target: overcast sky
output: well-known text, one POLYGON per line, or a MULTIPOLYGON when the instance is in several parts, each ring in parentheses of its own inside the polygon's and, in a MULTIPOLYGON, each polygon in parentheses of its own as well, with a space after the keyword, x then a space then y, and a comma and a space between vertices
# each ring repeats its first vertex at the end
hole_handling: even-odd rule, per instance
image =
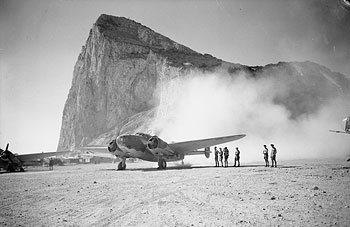
POLYGON ((350 75, 350 12, 343 9, 336 0, 254 0, 179 1, 152 0, 144 1, 121 1, 57 0, 53 1, 25 0, 0 0, 0 130, 0 147, 4 148, 8 142, 13 152, 21 153, 53 151, 57 148, 64 106, 71 84, 74 66, 82 47, 88 37, 89 31, 101 13, 130 18, 198 52, 210 54, 226 61, 250 65, 264 65, 281 61, 302 61, 309 60, 326 66, 335 71, 350 75))

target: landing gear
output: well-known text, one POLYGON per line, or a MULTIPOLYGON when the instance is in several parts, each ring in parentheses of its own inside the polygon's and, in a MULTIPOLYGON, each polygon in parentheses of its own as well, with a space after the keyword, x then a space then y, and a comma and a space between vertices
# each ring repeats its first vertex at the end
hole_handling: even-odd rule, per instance
POLYGON ((126 163, 125 162, 126 158, 122 158, 122 160, 123 161, 119 162, 118 166, 118 170, 125 170, 126 168, 126 163))
POLYGON ((166 161, 163 159, 159 159, 158 164, 159 167, 157 168, 162 169, 166 169, 167 165, 166 161))
POLYGON ((15 172, 16 170, 14 164, 10 163, 7 168, 7 171, 10 172, 15 172))

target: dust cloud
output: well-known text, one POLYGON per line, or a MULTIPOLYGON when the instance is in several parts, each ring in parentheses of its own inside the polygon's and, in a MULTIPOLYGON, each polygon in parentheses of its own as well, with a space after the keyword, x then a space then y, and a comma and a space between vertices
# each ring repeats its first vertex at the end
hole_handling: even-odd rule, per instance
MULTIPOLYGON (((276 96, 282 96, 283 89, 279 89, 274 79, 264 77, 259 79, 249 78, 244 75, 233 76, 216 73, 205 74, 197 72, 191 72, 188 76, 173 78, 162 85, 161 100, 157 118, 154 126, 157 130, 160 137, 166 141, 182 141, 238 134, 246 134, 246 138, 218 146, 223 147, 227 146, 230 151, 230 161, 233 156, 235 147, 239 147, 241 151, 241 162, 263 161, 263 144, 267 144, 269 148, 271 143, 275 144, 278 151, 277 156, 279 160, 313 158, 343 158, 350 154, 350 138, 346 135, 335 134, 328 131, 330 129, 343 129, 343 120, 349 113, 349 103, 341 99, 332 99, 321 106, 313 114, 303 114, 293 119, 291 113, 284 105, 274 103, 276 96)), ((184 158, 192 163, 213 163, 213 155, 209 159, 199 156, 184 158)))

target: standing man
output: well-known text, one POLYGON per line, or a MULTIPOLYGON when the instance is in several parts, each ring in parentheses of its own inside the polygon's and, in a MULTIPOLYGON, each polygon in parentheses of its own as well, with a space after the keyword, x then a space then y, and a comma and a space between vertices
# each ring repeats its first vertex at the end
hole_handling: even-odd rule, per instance
POLYGON ((269 167, 268 154, 268 149, 266 145, 263 145, 264 149, 263 152, 265 163, 265 167, 269 167))
POLYGON ((53 161, 52 156, 49 160, 49 170, 53 170, 53 161))
POLYGON ((220 149, 220 153, 219 151, 221 165, 223 168, 223 153, 222 148, 218 148, 220 149))
POLYGON ((215 167, 219 167, 219 163, 218 158, 219 152, 217 148, 218 147, 214 147, 215 153, 215 167))
POLYGON ((229 151, 227 147, 225 147, 224 150, 225 165, 225 167, 228 167, 228 163, 229 151))
POLYGON ((237 165, 239 168, 240 164, 240 152, 237 146, 236 149, 235 154, 234 167, 236 167, 236 161, 238 165, 237 165))
POLYGON ((275 144, 271 144, 272 149, 271 152, 271 160, 272 164, 271 167, 277 167, 276 157, 277 151, 277 150, 274 145, 275 144))

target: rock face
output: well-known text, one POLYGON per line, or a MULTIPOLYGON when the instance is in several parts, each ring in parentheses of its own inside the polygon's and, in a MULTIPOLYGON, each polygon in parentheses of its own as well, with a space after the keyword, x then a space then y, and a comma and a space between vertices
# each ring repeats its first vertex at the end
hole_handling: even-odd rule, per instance
POLYGON ((181 70, 186 70, 183 64, 190 60, 193 67, 204 68, 212 68, 221 64, 221 60, 215 58, 209 55, 202 55, 159 34, 140 24, 125 18, 101 15, 96 22, 91 30, 85 45, 82 49, 74 69, 72 85, 64 108, 61 132, 58 149, 70 149, 87 144, 102 133, 114 128, 118 132, 123 120, 140 112, 151 109, 157 106, 159 101, 155 97, 159 80, 161 75, 178 76, 181 70))
POLYGON ((131 132, 137 130, 147 131, 152 119, 157 113, 157 108, 161 102, 161 97, 167 95, 162 86, 163 82, 186 75, 191 71, 208 72, 217 71, 232 77, 243 75, 253 78, 273 77, 285 87, 290 89, 283 96, 275 98, 275 102, 286 107, 292 114, 291 118, 296 118, 301 114, 311 112, 318 108, 324 101, 340 95, 348 95, 350 88, 350 79, 341 74, 332 72, 327 68, 311 62, 296 62, 288 63, 282 62, 265 66, 259 66, 253 67, 225 62, 208 54, 200 54, 134 21, 125 18, 106 15, 101 15, 93 26, 85 45, 82 49, 74 69, 72 85, 64 108, 58 150, 73 150, 78 147, 93 144, 105 145, 115 136, 122 132, 131 132))

